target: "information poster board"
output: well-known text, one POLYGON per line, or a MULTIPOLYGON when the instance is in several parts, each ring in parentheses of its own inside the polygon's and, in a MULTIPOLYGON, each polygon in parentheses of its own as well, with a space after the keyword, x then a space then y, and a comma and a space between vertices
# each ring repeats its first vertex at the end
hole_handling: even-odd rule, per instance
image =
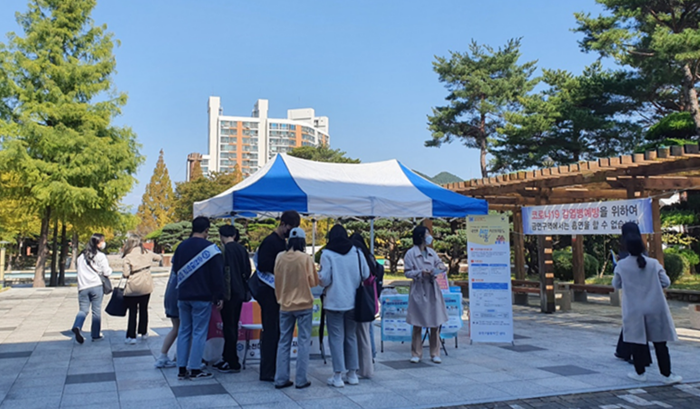
MULTIPOLYGON (((381 294, 381 337, 382 341, 400 342, 410 342, 412 334, 412 326, 406 322, 409 294, 381 294)), ((440 336, 444 339, 448 339, 457 336, 458 332, 463 327, 462 316, 462 297, 461 292, 443 292, 443 296, 448 315, 448 322, 442 325, 440 336)))
POLYGON ((469 264, 470 335, 472 342, 513 343, 513 311, 512 306, 509 231, 509 222, 508 217, 501 215, 488 215, 484 216, 467 216, 467 244, 469 264))

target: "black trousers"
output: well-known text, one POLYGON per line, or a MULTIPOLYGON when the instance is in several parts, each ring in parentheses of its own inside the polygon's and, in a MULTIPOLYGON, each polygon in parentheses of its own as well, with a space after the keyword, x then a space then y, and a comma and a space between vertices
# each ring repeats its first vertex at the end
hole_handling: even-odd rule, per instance
POLYGON ((223 325, 224 342, 224 347, 222 359, 229 364, 232 369, 240 369, 240 362, 237 354, 238 332, 238 324, 240 320, 240 316, 242 307, 242 301, 225 301, 220 312, 221 314, 223 325))
POLYGON ((260 306, 263 331, 262 331, 260 351, 261 355, 260 370, 260 380, 273 381, 275 375, 276 369, 277 349, 280 335, 279 314, 280 307, 277 301, 274 289, 264 284, 258 295, 257 301, 260 306))
MULTIPOLYGON (((653 342, 660 372, 664 376, 669 376, 671 373, 671 365, 669 351, 666 342, 653 342)), ((643 363, 644 355, 649 353, 649 349, 648 344, 632 344, 632 356, 634 361, 635 371, 639 374, 644 374, 646 365, 643 363)))
MULTIPOLYGON (((629 361, 632 359, 633 344, 625 342, 623 336, 623 331, 621 331, 618 341, 615 355, 620 358, 629 361)), ((638 354, 640 363, 646 366, 651 365, 652 361, 650 350, 647 343, 645 350, 640 350, 638 354)))
POLYGON ((124 299, 125 304, 128 310, 128 317, 127 338, 136 338, 137 322, 137 310, 138 312, 138 334, 147 334, 148 330, 148 305, 150 297, 150 293, 145 295, 137 296, 125 296, 124 299))

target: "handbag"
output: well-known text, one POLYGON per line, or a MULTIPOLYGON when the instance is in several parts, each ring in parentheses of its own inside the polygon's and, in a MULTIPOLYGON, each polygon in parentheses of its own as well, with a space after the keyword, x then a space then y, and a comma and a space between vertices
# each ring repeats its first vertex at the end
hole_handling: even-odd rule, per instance
POLYGON ((112 293, 110 300, 105 310, 106 313, 112 316, 118 317, 122 317, 126 316, 127 311, 127 307, 124 298, 124 289, 126 286, 127 279, 121 278, 117 286, 112 293))
POLYGON ((374 277, 370 277, 363 282, 362 277, 362 268, 359 251, 357 251, 358 259, 358 264, 360 276, 360 284, 356 290, 355 303, 354 318, 356 322, 369 322, 374 321, 376 316, 375 301, 375 293, 374 280, 369 280, 374 277))
POLYGON ((103 295, 109 295, 113 290, 112 284, 109 278, 110 277, 107 277, 102 274, 98 273, 96 269, 94 269, 91 263, 87 258, 84 255, 86 263, 91 270, 99 277, 102 283, 103 293, 103 295))

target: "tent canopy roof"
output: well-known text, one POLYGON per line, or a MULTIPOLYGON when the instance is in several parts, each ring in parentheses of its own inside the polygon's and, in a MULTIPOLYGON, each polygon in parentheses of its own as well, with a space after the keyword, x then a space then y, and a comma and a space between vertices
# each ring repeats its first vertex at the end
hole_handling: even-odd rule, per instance
POLYGON ((293 209, 300 213, 328 216, 393 217, 463 217, 469 214, 475 215, 488 213, 488 203, 484 200, 471 198, 452 192, 424 179, 395 160, 371 163, 353 164, 322 163, 301 159, 284 154, 279 154, 261 169, 242 182, 214 197, 194 204, 194 216, 227 217, 234 214, 280 212, 293 209))

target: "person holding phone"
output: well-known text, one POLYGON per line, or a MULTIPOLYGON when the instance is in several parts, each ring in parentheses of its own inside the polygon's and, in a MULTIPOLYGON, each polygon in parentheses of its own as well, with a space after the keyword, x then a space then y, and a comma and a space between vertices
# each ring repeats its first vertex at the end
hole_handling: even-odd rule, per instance
POLYGON ((436 280, 436 276, 446 271, 446 267, 435 251, 429 247, 433 243, 433 238, 426 227, 420 225, 413 230, 412 237, 414 246, 408 250, 404 257, 404 273, 406 277, 413 280, 410 288, 408 308, 406 322, 413 326, 411 352, 412 356, 409 362, 417 364, 421 360, 423 351, 422 344, 422 328, 430 328, 430 333, 429 339, 431 360, 437 364, 442 362, 440 356, 439 327, 448 320, 447 311, 442 293, 436 280))

